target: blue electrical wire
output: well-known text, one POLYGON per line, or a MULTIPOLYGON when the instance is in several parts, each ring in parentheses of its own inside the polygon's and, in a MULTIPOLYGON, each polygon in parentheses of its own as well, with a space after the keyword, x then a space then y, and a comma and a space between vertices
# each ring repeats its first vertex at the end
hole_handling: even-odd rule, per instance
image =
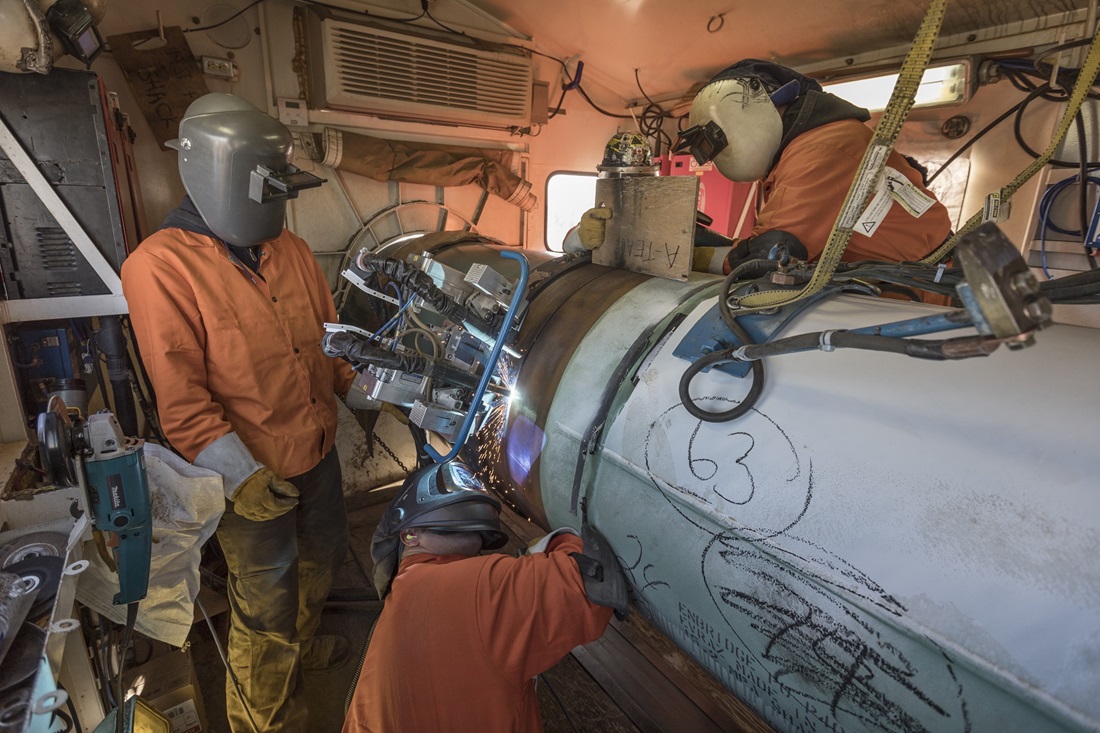
POLYGON ((376 332, 371 338, 372 341, 376 339, 381 342, 383 335, 390 329, 397 325, 405 311, 411 304, 413 298, 410 298, 403 302, 397 314, 393 317, 376 332))
MULTIPOLYGON (((1080 176, 1074 176, 1062 180, 1050 186, 1041 197, 1039 206, 1040 222, 1040 254, 1041 268, 1048 280, 1054 279, 1047 265, 1046 254, 1046 236, 1048 230, 1067 235, 1086 237, 1087 233, 1077 230, 1067 230, 1050 222, 1050 211, 1059 195, 1071 185, 1079 183, 1080 176)), ((1100 186, 1100 177, 1087 176, 1085 181, 1100 186)), ((1084 242, 1085 247, 1089 249, 1089 244, 1084 242)))

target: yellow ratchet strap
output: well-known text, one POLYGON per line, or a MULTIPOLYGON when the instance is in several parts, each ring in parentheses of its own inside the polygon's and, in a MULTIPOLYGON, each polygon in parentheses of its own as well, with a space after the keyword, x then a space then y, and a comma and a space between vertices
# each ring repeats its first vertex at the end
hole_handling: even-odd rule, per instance
POLYGON ((779 307, 816 294, 830 281, 851 238, 853 228, 875 194, 877 181, 882 176, 887 158, 912 106, 922 77, 938 38, 946 8, 947 0, 932 0, 900 71, 899 78, 854 178, 812 277, 803 289, 795 292, 779 289, 763 290, 742 296, 739 300, 738 315, 779 307))

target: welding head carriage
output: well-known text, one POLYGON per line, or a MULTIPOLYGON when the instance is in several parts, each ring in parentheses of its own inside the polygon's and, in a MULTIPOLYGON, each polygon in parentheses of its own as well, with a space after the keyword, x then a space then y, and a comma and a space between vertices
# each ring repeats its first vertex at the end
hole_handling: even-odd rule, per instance
POLYGON ((202 96, 189 106, 179 125, 179 137, 165 144, 179 151, 179 172, 186 191, 205 222, 218 238, 233 246, 252 246, 275 238, 282 232, 287 199, 296 197, 301 190, 318 186, 325 180, 291 165, 293 148, 291 135, 284 125, 242 99, 230 94, 213 93, 202 96))

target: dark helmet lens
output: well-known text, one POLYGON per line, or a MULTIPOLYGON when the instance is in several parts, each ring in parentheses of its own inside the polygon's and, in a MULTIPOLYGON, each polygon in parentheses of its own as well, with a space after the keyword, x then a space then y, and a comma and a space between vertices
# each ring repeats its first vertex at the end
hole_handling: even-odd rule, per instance
POLYGON ((724 132, 717 123, 711 121, 703 125, 696 125, 681 132, 676 143, 673 148, 673 153, 690 152, 698 165, 702 165, 713 160, 729 143, 724 132))

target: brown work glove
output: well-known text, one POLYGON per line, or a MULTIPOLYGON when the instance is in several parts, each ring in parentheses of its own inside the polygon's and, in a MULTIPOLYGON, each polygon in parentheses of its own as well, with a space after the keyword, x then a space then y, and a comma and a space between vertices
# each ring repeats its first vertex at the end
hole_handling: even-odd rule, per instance
POLYGON ((234 503, 234 513, 253 521, 266 521, 279 517, 292 509, 297 505, 300 492, 294 485, 278 477, 274 471, 267 467, 263 467, 244 480, 230 498, 234 503))
POLYGON ((604 242, 606 226, 606 221, 613 217, 612 210, 605 207, 598 207, 587 210, 582 216, 578 225, 578 236, 581 243, 585 248, 591 250, 601 246, 604 242))

